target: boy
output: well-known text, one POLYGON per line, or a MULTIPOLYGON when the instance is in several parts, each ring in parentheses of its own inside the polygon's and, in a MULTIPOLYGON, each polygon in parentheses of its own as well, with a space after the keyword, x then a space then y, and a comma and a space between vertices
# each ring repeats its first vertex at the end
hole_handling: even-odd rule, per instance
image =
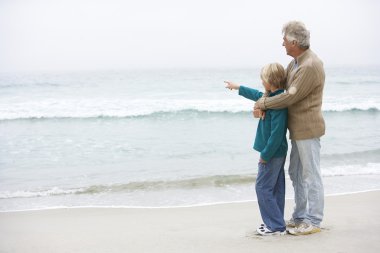
MULTIPOLYGON (((256 231, 261 235, 284 235, 286 232, 286 227, 284 219, 285 191, 285 180, 284 167, 287 150, 287 141, 286 137, 287 129, 287 109, 282 109, 278 110, 266 110, 265 120, 260 119, 257 129, 256 136, 253 148, 260 152, 260 158, 258 166, 258 173, 256 181, 256 192, 261 215, 264 223, 256 231)), ((263 67, 261 71, 261 77, 266 93, 264 94, 258 90, 238 85, 232 82, 225 81, 226 88, 239 90, 239 95, 252 100, 256 101, 264 95, 271 97, 283 93, 285 89, 286 76, 284 68, 279 63, 272 63, 263 67)))

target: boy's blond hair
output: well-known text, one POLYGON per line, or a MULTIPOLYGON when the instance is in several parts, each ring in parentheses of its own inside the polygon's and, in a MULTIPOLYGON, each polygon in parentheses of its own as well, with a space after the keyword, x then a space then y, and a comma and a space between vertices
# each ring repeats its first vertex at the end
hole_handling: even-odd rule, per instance
POLYGON ((286 87, 286 74, 284 69, 282 65, 278 63, 271 63, 266 65, 262 68, 260 76, 263 81, 278 89, 285 89, 286 87))

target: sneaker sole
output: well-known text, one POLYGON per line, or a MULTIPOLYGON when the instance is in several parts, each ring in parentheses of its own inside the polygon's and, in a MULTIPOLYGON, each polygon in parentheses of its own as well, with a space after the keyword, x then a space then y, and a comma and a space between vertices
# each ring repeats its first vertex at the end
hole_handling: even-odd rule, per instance
POLYGON ((268 233, 259 233, 258 231, 258 235, 265 236, 281 236, 286 235, 286 231, 281 232, 277 231, 278 232, 268 233))

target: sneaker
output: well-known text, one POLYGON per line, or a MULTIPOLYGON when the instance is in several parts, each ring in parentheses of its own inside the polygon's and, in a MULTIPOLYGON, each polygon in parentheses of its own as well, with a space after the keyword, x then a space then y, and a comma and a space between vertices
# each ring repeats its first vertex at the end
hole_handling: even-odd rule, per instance
POLYGON ((299 224, 297 227, 289 229, 288 232, 293 235, 306 235, 321 232, 321 230, 320 228, 303 222, 304 223, 299 224))
POLYGON ((289 220, 285 221, 287 229, 288 228, 295 228, 296 226, 296 224, 293 218, 292 218, 289 220))
POLYGON ((266 225, 265 227, 265 224, 260 224, 260 225, 256 230, 257 233, 260 234, 260 231, 265 229, 266 225))
POLYGON ((262 229, 267 226, 265 224, 261 224, 257 229, 262 229))
POLYGON ((263 224, 261 224, 261 226, 256 230, 258 234, 262 235, 263 236, 280 235, 285 235, 286 233, 286 231, 273 231, 268 228, 263 224))

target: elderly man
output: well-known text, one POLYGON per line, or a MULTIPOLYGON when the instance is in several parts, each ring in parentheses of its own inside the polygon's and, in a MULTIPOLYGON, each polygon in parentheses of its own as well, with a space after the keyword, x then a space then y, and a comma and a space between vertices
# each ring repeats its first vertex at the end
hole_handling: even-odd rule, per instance
POLYGON ((287 223, 289 233, 296 235, 303 235, 320 232, 320 224, 323 218, 324 200, 324 192, 320 167, 320 137, 324 135, 325 131, 325 125, 321 110, 323 92, 325 77, 322 61, 318 58, 316 54, 309 49, 310 45, 310 33, 302 22, 292 21, 284 25, 283 30, 283 44, 288 55, 294 58, 287 67, 287 92, 274 97, 264 97, 255 103, 254 117, 259 117, 262 110, 288 108, 288 126, 292 147, 290 157, 289 174, 294 188, 295 196, 295 207, 292 217, 287 223))

